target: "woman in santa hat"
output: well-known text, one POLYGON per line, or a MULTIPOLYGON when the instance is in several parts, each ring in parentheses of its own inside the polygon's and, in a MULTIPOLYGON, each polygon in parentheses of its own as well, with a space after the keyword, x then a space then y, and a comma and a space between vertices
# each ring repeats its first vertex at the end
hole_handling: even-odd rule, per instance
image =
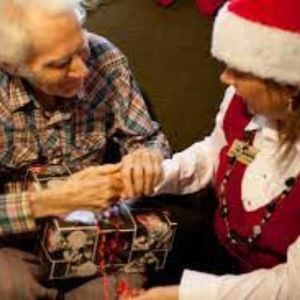
MULTIPOLYGON (((161 171, 154 172, 156 177, 162 172, 161 180, 155 187, 155 193, 192 193, 206 186, 212 182, 218 196, 219 205, 215 213, 214 226, 220 246, 225 248, 227 253, 238 261, 240 275, 226 275, 220 276, 188 270, 184 271, 180 285, 171 287, 154 288, 141 295, 137 300, 181 299, 193 300, 206 299, 300 299, 300 197, 300 23, 300 0, 232 0, 221 9, 215 21, 212 43, 212 55, 227 65, 221 76, 221 81, 229 86, 217 116, 215 128, 211 135, 170 159, 163 162, 161 171)), ((150 183, 149 178, 128 176, 124 183, 131 197, 142 192, 137 189, 150 183)))

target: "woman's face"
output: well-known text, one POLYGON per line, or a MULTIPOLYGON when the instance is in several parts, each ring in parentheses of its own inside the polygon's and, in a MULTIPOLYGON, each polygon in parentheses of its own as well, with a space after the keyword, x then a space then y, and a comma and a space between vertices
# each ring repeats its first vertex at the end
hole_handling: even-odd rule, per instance
POLYGON ((226 67, 220 77, 221 82, 235 87, 237 95, 243 98, 244 103, 245 102, 250 113, 263 115, 270 119, 275 120, 283 119, 288 111, 289 101, 295 94, 295 90, 290 87, 278 85, 276 83, 261 79, 251 74, 238 71, 232 68, 226 67))

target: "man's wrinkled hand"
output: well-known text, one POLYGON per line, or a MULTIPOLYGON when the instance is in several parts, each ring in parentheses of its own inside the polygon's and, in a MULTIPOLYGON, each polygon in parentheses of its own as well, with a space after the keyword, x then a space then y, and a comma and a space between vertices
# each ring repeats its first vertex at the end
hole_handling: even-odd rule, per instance
POLYGON ((100 176, 110 175, 113 176, 119 176, 120 174, 121 169, 121 165, 120 163, 118 164, 107 164, 99 166, 90 166, 84 169, 83 170, 73 174, 70 178, 72 179, 81 180, 94 179, 100 176))
POLYGON ((162 172, 161 163, 163 159, 162 155, 150 149, 144 148, 140 148, 122 158, 122 174, 124 187, 124 191, 123 196, 126 198, 130 198, 139 197, 145 195, 149 195, 153 192, 155 187, 159 181, 161 177, 162 172))
POLYGON ((114 202, 119 199, 123 190, 123 184, 120 171, 121 167, 120 163, 115 165, 106 165, 94 167, 90 167, 71 176, 56 187, 50 188, 33 195, 33 199, 32 204, 35 217, 41 217, 49 215, 58 216, 66 214, 72 211, 80 209, 96 211, 97 210, 104 210, 114 202))

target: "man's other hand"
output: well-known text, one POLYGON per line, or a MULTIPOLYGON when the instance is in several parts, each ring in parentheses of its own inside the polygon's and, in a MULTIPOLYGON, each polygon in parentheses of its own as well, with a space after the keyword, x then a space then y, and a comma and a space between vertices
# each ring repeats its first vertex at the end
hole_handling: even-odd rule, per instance
POLYGON ((120 172, 121 168, 120 164, 108 165, 90 167, 71 176, 66 180, 55 186, 39 192, 32 193, 31 198, 33 212, 35 217, 55 216, 64 215, 74 210, 83 209, 95 211, 96 210, 104 210, 114 201, 118 200, 123 190, 123 185, 120 172))

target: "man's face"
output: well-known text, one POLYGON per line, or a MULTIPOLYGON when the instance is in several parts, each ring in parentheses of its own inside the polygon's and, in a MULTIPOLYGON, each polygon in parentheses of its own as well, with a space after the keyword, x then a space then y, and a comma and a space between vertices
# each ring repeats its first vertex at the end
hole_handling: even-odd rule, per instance
POLYGON ((29 32, 33 40, 33 53, 30 59, 26 62, 25 66, 31 76, 28 79, 33 86, 40 91, 48 95, 69 98, 76 96, 82 90, 85 80, 89 73, 86 65, 86 61, 89 56, 89 49, 86 35, 80 24, 77 20, 75 16, 70 13, 66 13, 56 16, 50 16, 40 13, 32 13, 29 17, 29 32))

